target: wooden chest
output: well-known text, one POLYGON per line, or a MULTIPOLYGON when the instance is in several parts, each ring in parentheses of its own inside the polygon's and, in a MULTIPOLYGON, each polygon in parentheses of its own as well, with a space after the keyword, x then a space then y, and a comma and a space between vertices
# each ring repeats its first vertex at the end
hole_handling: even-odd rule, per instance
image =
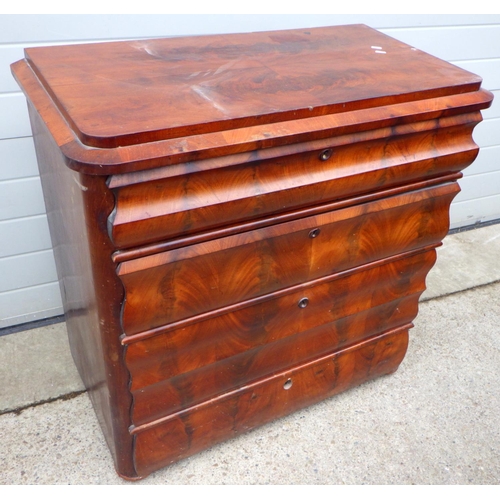
POLYGON ((13 65, 13 73, 27 97, 73 356, 92 400, 120 475, 133 480, 231 437, 368 380, 395 371, 406 353, 408 336, 436 250, 449 229, 449 205, 459 190, 457 180, 479 152, 470 135, 493 96, 480 88, 480 78, 362 25, 233 35, 148 40, 26 49, 26 58, 13 65))

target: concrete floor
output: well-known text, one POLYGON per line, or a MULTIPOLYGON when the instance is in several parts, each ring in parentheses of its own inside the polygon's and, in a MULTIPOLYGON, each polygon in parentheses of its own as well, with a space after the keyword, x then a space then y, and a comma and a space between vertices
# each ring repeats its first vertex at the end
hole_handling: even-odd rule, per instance
POLYGON ((498 224, 448 236, 439 252, 438 263, 429 275, 407 356, 396 373, 373 381, 213 448, 153 474, 139 483, 128 483, 117 476, 89 400, 72 363, 63 323, 0 337, 0 444, 0 484, 125 484, 130 485, 239 484, 395 484, 498 485, 500 481, 500 229, 498 224))

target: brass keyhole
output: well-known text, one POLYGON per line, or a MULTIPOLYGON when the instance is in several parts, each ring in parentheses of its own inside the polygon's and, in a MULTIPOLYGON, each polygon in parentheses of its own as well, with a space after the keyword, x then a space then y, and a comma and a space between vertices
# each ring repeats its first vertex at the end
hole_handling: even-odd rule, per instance
POLYGON ((314 229, 309 232, 309 237, 312 239, 316 238, 320 233, 322 231, 318 228, 314 229))
POLYGON ((331 157, 332 153, 332 149, 331 148, 323 150, 323 151, 320 153, 319 158, 321 161, 325 161, 329 159, 331 157))
POLYGON ((299 300, 298 305, 301 309, 302 308, 308 307, 307 306, 309 302, 309 299, 305 297, 299 300))

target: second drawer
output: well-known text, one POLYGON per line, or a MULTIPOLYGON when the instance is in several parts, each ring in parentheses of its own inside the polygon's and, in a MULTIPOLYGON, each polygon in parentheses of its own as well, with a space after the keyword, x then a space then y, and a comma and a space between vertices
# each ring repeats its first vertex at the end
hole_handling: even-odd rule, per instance
POLYGON ((119 265, 118 273, 125 287, 125 301, 122 320, 124 332, 128 336, 201 315, 324 276, 440 242, 448 230, 448 211, 450 203, 458 191, 457 183, 449 183, 343 209, 198 244, 125 262, 119 265))

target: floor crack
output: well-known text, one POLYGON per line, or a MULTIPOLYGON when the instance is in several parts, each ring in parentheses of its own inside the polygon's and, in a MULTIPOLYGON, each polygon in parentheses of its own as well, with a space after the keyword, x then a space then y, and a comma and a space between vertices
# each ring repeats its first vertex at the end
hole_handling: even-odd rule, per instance
POLYGON ((28 409, 46 404, 52 403, 58 401, 64 401, 73 399, 88 391, 85 390, 76 391, 71 393, 48 399, 39 401, 22 406, 17 408, 4 410, 0 410, 0 416, 6 414, 13 413, 16 415, 20 415, 23 411, 28 409))
POLYGON ((493 285, 500 283, 500 279, 496 280, 490 282, 476 285, 470 287, 455 291, 446 293, 438 296, 421 299, 420 303, 428 302, 430 301, 444 299, 450 296, 467 292, 493 285))

